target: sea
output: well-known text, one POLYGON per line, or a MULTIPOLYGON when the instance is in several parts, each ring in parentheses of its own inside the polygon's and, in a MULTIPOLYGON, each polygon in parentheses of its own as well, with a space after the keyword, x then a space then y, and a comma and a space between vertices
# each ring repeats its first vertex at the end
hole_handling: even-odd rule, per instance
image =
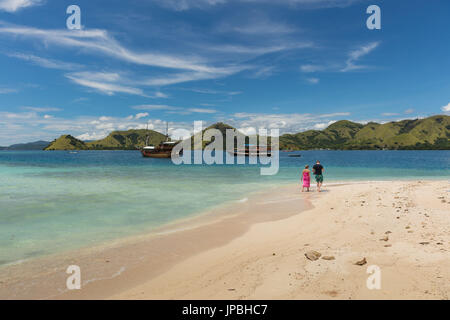
POLYGON ((139 151, 46 151, 0 151, 0 267, 41 256, 87 247, 130 236, 144 234, 175 221, 192 217, 228 203, 244 201, 249 194, 286 185, 299 184, 300 174, 306 164, 311 166, 319 159, 325 168, 325 184, 365 181, 406 180, 450 180, 450 151, 320 151, 280 152, 279 170, 276 175, 268 176, 261 175, 261 165, 176 165, 169 159, 159 159, 143 158, 139 151))

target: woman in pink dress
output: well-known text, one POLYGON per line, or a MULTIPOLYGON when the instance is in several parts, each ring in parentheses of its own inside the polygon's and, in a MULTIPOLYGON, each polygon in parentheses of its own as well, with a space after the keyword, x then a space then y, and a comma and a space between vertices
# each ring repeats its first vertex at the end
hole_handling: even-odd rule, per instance
POLYGON ((301 179, 303 183, 302 188, 302 192, 304 192, 305 187, 307 190, 307 192, 309 192, 310 184, 310 174, 309 165, 306 165, 304 170, 302 172, 302 177, 301 179))

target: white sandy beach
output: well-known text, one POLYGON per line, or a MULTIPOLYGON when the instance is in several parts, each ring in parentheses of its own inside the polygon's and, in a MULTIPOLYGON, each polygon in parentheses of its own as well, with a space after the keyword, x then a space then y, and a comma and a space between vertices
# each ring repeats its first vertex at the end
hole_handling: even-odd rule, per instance
MULTIPOLYGON (((299 195, 310 200, 315 207, 285 220, 255 224, 248 232, 224 246, 198 254, 176 265, 157 277, 143 284, 108 298, 119 299, 448 299, 450 294, 450 188, 448 182, 414 182, 376 182, 327 187, 324 193, 299 195), (366 285, 367 269, 371 264, 381 268, 381 290, 369 290, 366 285), (333 256, 336 260, 307 260, 304 254, 312 249, 326 256, 333 256), (367 265, 360 266, 354 264, 365 257, 367 265)), ((292 187, 290 191, 291 195, 298 193, 298 188, 292 187)))

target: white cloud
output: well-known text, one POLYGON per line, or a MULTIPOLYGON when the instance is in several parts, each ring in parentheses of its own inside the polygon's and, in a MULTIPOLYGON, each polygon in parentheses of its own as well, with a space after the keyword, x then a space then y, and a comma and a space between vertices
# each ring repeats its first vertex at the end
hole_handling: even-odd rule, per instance
POLYGON ((223 33, 227 33, 231 32, 251 36, 258 36, 260 35, 266 37, 272 35, 282 35, 289 34, 299 31, 294 27, 286 24, 279 21, 273 21, 266 16, 261 14, 254 14, 247 16, 243 23, 233 21, 229 22, 223 23, 219 26, 217 31, 223 33))
POLYGON ((280 129, 280 134, 289 133, 294 133, 311 129, 321 129, 333 123, 335 121, 351 115, 347 112, 338 112, 340 113, 320 114, 299 114, 295 113, 291 114, 274 114, 252 113, 237 113, 228 119, 220 119, 238 128, 249 128, 247 127, 257 128, 280 129))
POLYGON ((313 9, 336 7, 345 7, 362 0, 275 0, 277 1, 271 0, 152 0, 155 2, 160 4, 161 6, 178 11, 182 11, 192 9, 205 9, 229 3, 262 3, 273 5, 285 5, 298 8, 313 9))
POLYGON ((99 92, 103 93, 107 95, 113 95, 116 93, 128 93, 126 94, 145 96, 143 89, 131 87, 120 83, 122 80, 120 75, 116 73, 94 72, 78 72, 74 73, 66 74, 66 77, 75 83, 88 88, 93 89, 99 92))
POLYGON ((318 123, 313 126, 313 128, 317 130, 321 130, 325 129, 332 124, 336 122, 337 121, 328 121, 330 122, 322 123, 318 123))
POLYGON ((234 66, 228 67, 215 67, 206 64, 202 58, 198 57, 194 57, 188 58, 184 56, 180 56, 150 52, 135 52, 123 46, 109 34, 106 30, 96 29, 87 30, 85 29, 76 31, 66 30, 42 29, 22 26, 6 25, 0 22, 0 33, 23 37, 24 38, 33 38, 42 40, 46 44, 53 44, 65 47, 77 48, 96 53, 100 53, 120 60, 139 65, 144 65, 163 68, 187 70, 194 72, 194 74, 209 78, 225 76, 236 72, 241 69, 234 66))
POLYGON ((25 8, 42 4, 44 2, 41 0, 0 0, 0 11, 13 12, 15 12, 25 8))
POLYGON ((326 68, 324 66, 308 64, 306 65, 302 65, 300 68, 302 72, 309 73, 320 71, 322 71, 326 68))
POLYGON ((152 111, 159 110, 166 111, 166 113, 175 114, 187 115, 188 114, 194 113, 213 114, 218 112, 217 110, 205 108, 186 108, 164 105, 139 105, 137 106, 133 106, 132 109, 139 110, 143 110, 152 111))
POLYGON ((155 110, 177 110, 181 108, 177 107, 176 107, 164 105, 156 105, 146 104, 148 105, 143 105, 133 106, 132 109, 139 110, 148 110, 150 111, 155 110))
POLYGON ((368 54, 378 47, 380 43, 381 42, 373 42, 366 45, 364 45, 354 50, 349 53, 349 56, 346 62, 346 66, 342 69, 341 68, 341 72, 345 72, 366 68, 366 66, 356 64, 359 59, 368 54))
POLYGON ((93 132, 91 133, 86 133, 76 136, 77 139, 84 141, 95 140, 99 140, 105 138, 107 135, 103 132, 101 133, 93 132))
POLYGON ((149 113, 145 112, 147 113, 139 113, 135 115, 135 119, 137 120, 142 118, 150 116, 149 115, 149 113))
POLYGON ((211 109, 194 108, 189 108, 188 111, 194 113, 203 113, 210 114, 217 113, 217 110, 211 109))
POLYGON ((55 112, 63 110, 59 108, 47 107, 35 107, 25 106, 20 109, 22 109, 35 112, 38 113, 55 112))
POLYGON ((166 98, 170 97, 166 94, 160 91, 156 91, 158 92, 155 92, 154 97, 157 98, 166 98))
POLYGON ((19 90, 11 88, 1 88, 0 86, 0 94, 4 94, 17 93, 19 90))
POLYGON ((447 105, 442 107, 441 110, 445 112, 450 112, 450 103, 448 104, 447 105))
POLYGON ((411 108, 409 109, 407 109, 403 112, 406 114, 410 114, 414 113, 415 110, 411 108))
POLYGON ((49 59, 41 57, 36 56, 31 54, 15 53, 9 53, 11 54, 6 54, 10 57, 18 58, 19 59, 30 62, 36 65, 46 68, 64 70, 74 70, 82 68, 83 66, 73 63, 69 63, 61 61, 49 59))
POLYGON ((365 65, 361 65, 357 63, 360 59, 367 55, 377 48, 380 44, 380 42, 372 42, 365 45, 363 45, 349 52, 346 59, 345 63, 332 63, 328 62, 317 64, 305 64, 300 66, 301 72, 305 73, 328 72, 346 72, 369 68, 365 65))
POLYGON ((239 131, 245 135, 256 135, 257 133, 255 128, 251 127, 241 127, 243 128, 238 128, 238 132, 239 131))
POLYGON ((398 116, 401 114, 397 113, 382 113, 382 116, 398 116))
POLYGON ((316 78, 308 78, 307 81, 312 84, 318 84, 320 81, 320 79, 316 78))
POLYGON ((187 10, 193 8, 201 8, 213 6, 226 3, 228 1, 226 0, 153 0, 158 3, 164 7, 172 9, 178 11, 182 11, 187 10))

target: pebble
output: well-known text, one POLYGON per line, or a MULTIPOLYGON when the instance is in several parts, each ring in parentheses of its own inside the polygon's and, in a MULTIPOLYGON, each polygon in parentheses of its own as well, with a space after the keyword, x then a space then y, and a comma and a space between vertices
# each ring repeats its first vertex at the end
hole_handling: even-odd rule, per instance
POLYGON ((366 258, 364 258, 361 260, 356 262, 355 265, 362 266, 366 264, 367 264, 367 262, 366 258))
POLYGON ((320 253, 316 251, 309 251, 305 253, 306 258, 312 261, 316 261, 317 260, 321 257, 321 253, 320 253))

